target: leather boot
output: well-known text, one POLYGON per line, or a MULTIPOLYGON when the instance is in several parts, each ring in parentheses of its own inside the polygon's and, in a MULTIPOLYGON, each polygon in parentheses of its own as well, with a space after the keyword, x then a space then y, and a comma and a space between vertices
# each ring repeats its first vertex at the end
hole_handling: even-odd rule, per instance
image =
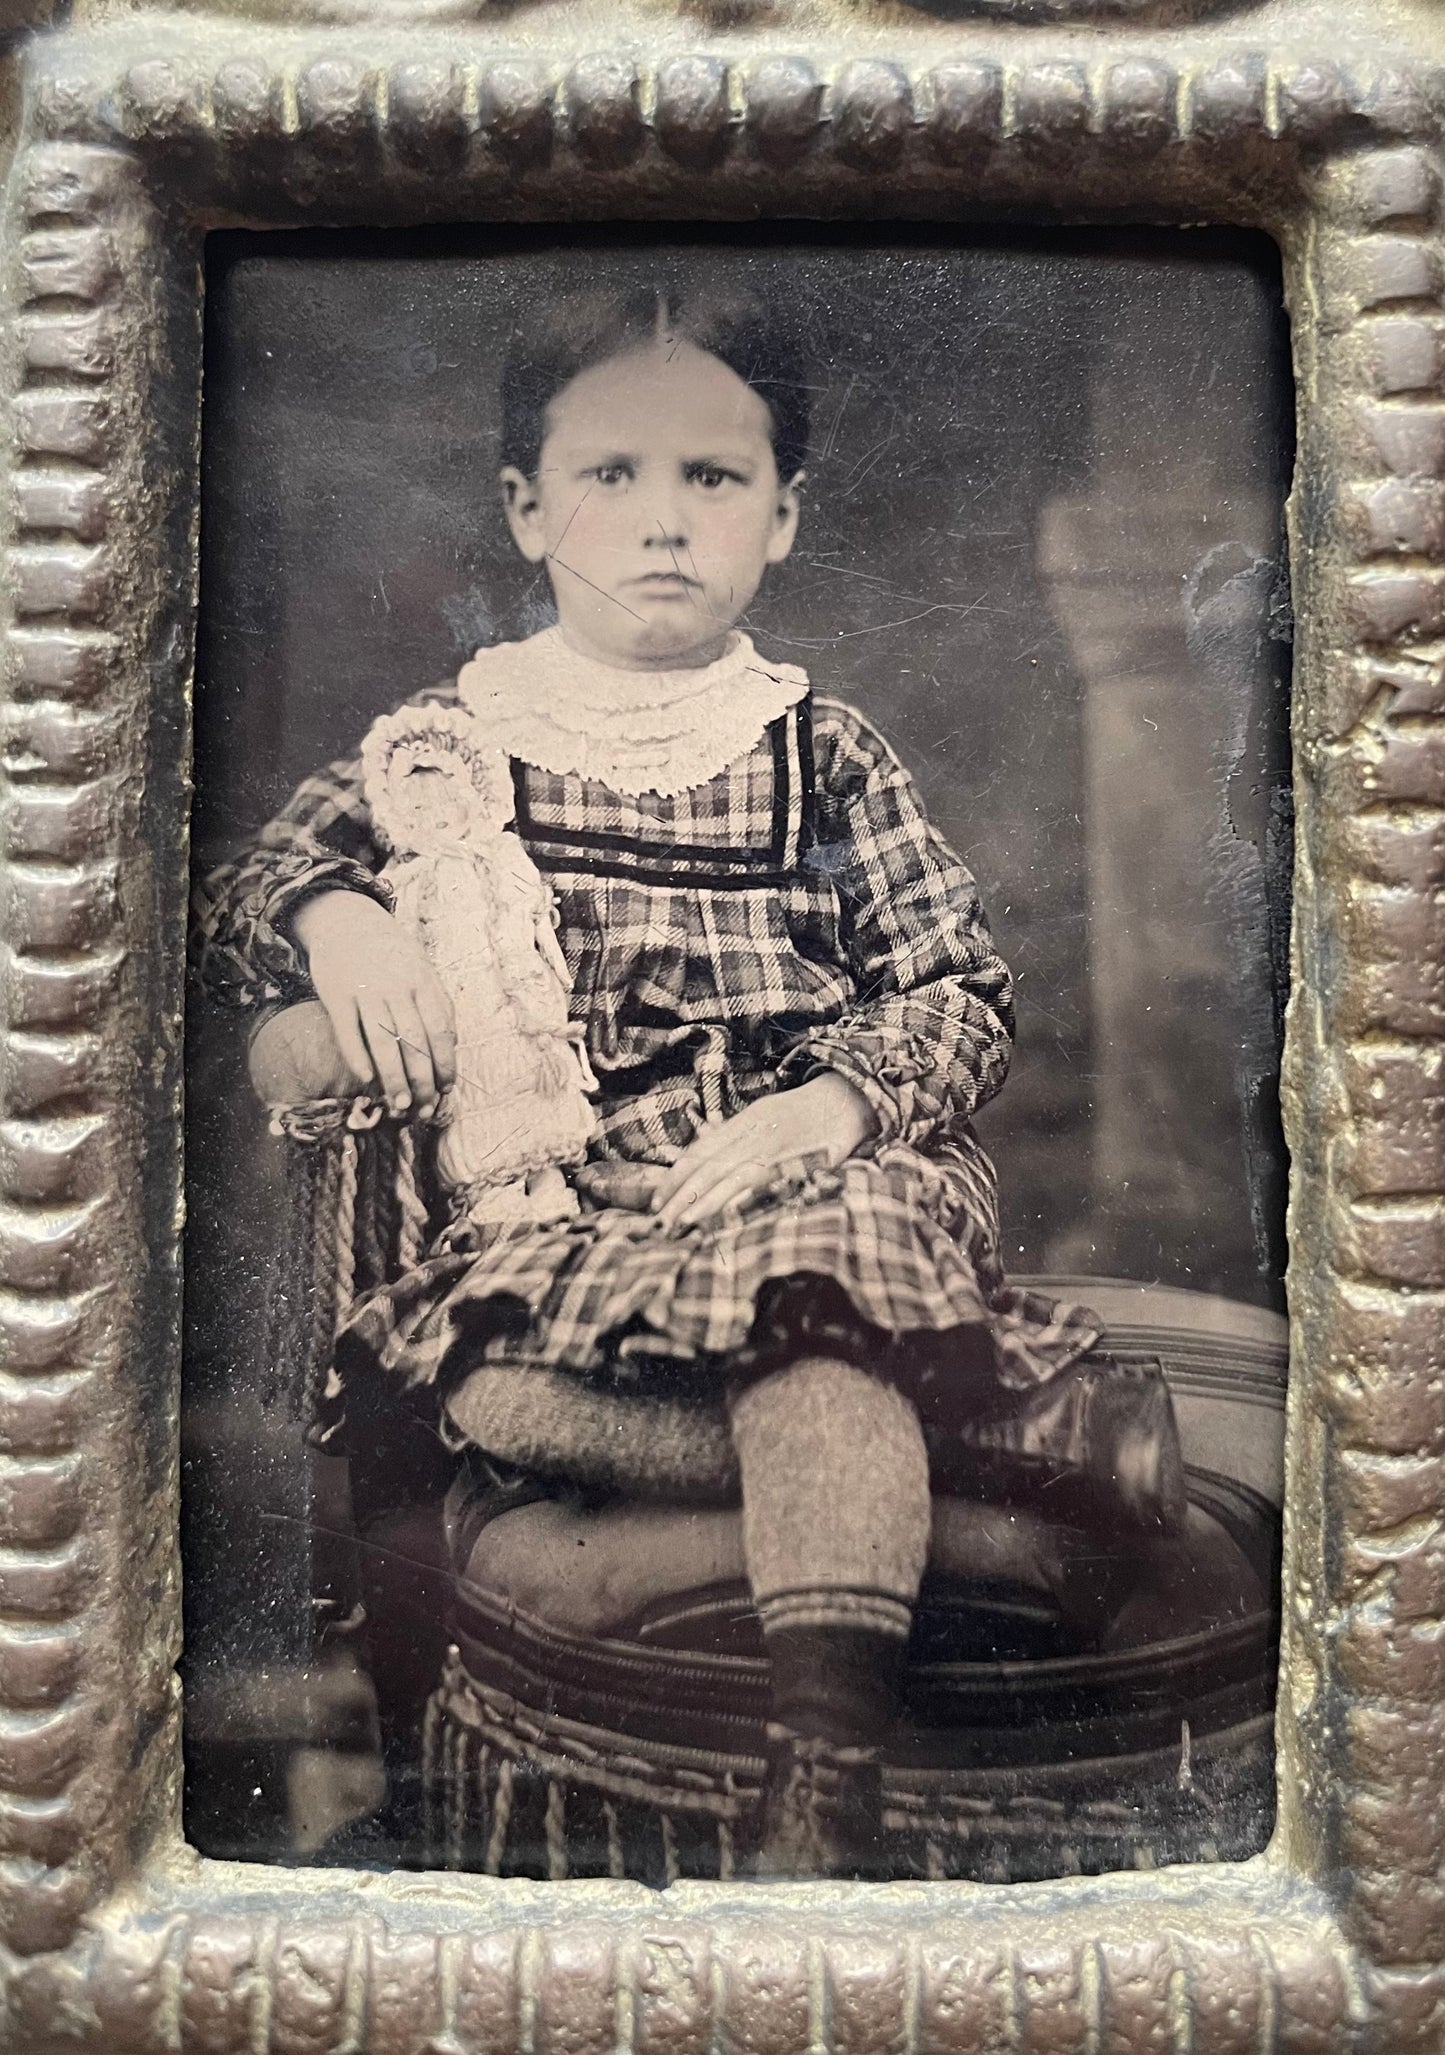
POLYGON ((882 1799, 881 1752, 875 1748, 835 1745, 772 1723, 767 1728, 767 1769, 757 1815, 752 1823, 751 1846, 743 1850, 742 1872, 757 1879, 776 1881, 825 1878, 877 1878, 885 1875, 882 1799))
POLYGON ((1065 1519, 1075 1518, 1148 1532, 1174 1532, 1182 1522, 1188 1501, 1176 1420, 1167 1382, 1158 1363, 1126 1364, 1096 1355, 997 1413, 961 1424, 956 1437, 971 1482, 1065 1519))

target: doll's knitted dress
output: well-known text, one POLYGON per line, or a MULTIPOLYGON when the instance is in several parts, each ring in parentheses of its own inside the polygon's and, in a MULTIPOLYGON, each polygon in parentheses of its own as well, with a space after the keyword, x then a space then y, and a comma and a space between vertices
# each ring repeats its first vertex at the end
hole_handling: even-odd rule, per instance
MULTIPOLYGON (((668 1232, 650 1215, 588 1206, 571 1222, 454 1225, 415 1270, 363 1301, 349 1322, 343 1354, 419 1386, 445 1370, 453 1428, 510 1464, 585 1474, 597 1447, 616 1453, 616 1481, 671 1492, 720 1487, 727 1363, 750 1340, 760 1299, 788 1278, 827 1279, 896 1360, 944 1335, 986 1341, 999 1388, 1026 1391, 1071 1365, 1098 1337, 1090 1315, 1008 1286, 1000 1262, 995 1178, 969 1118, 1004 1082, 1012 1039, 1011 977, 993 945, 972 876, 928 821, 912 780, 879 734, 850 706, 812 695, 800 670, 763 661, 744 634, 704 673, 614 673, 571 653, 552 631, 486 652, 427 700, 466 705, 511 759, 518 835, 555 895, 572 1001, 598 1082, 592 1159, 669 1164, 707 1122, 830 1068, 854 1083, 875 1115, 873 1139, 840 1169, 784 1179, 746 1208, 696 1228, 668 1232), (610 721, 595 713, 609 689, 620 700, 610 721)), ((303 785, 250 851, 202 888, 203 976, 224 996, 248 1005, 311 996, 287 923, 298 901, 321 887, 347 886, 388 901, 358 761, 343 759, 303 785)))

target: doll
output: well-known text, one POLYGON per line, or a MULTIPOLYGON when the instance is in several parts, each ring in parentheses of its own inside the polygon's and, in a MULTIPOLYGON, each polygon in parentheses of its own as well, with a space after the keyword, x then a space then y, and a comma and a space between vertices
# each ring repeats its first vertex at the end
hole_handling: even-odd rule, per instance
POLYGON ((555 935, 551 895, 511 824, 515 807, 507 759, 482 741, 473 718, 459 707, 422 706, 379 718, 365 737, 362 753, 366 798, 377 827, 393 854, 383 874, 394 895, 395 917, 418 935, 455 1010, 456 1079, 439 1106, 438 1170, 459 1214, 478 1222, 561 1219, 578 1208, 562 1167, 581 1163, 594 1123, 588 1095, 597 1089, 578 1025, 568 1022, 570 977, 555 935))

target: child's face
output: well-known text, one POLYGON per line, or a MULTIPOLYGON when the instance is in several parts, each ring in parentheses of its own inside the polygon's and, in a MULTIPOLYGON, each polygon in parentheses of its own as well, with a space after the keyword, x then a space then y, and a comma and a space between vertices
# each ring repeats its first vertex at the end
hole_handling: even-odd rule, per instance
POLYGON ((620 668, 661 668, 705 664, 719 654, 733 625, 750 604, 766 568, 789 554, 798 521, 797 480, 779 481, 765 402, 727 366, 689 343, 664 342, 589 368, 551 402, 536 480, 510 466, 501 473, 508 518, 517 545, 531 562, 546 562, 563 636, 578 651, 620 668))

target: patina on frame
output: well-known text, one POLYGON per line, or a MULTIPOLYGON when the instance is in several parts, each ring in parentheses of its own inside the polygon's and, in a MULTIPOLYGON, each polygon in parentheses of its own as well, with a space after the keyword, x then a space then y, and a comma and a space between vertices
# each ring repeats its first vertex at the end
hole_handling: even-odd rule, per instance
POLYGON ((0 1916, 4 2049, 353 2051, 366 2055, 532 2050, 1187 2051, 1432 2051, 1442 2038, 1441 1709, 1440 691, 1442 491, 1439 13, 1432 0, 928 0, 777 0, 771 5, 562 0, 483 17, 445 1, 350 20, 276 3, 260 19, 100 7, 27 45, 5 230, 12 463, 3 876, 4 1099, 0 1133, 0 1916), (194 603, 202 236, 211 224, 758 215, 1207 220, 1263 226, 1283 247, 1297 370, 1300 457, 1290 521, 1297 611, 1295 988, 1285 1068, 1293 1182, 1292 1362, 1277 1836, 1247 1864, 1024 1886, 640 1886, 267 1870, 200 1860, 180 1837, 177 1500, 179 1107, 187 734, 194 603))

